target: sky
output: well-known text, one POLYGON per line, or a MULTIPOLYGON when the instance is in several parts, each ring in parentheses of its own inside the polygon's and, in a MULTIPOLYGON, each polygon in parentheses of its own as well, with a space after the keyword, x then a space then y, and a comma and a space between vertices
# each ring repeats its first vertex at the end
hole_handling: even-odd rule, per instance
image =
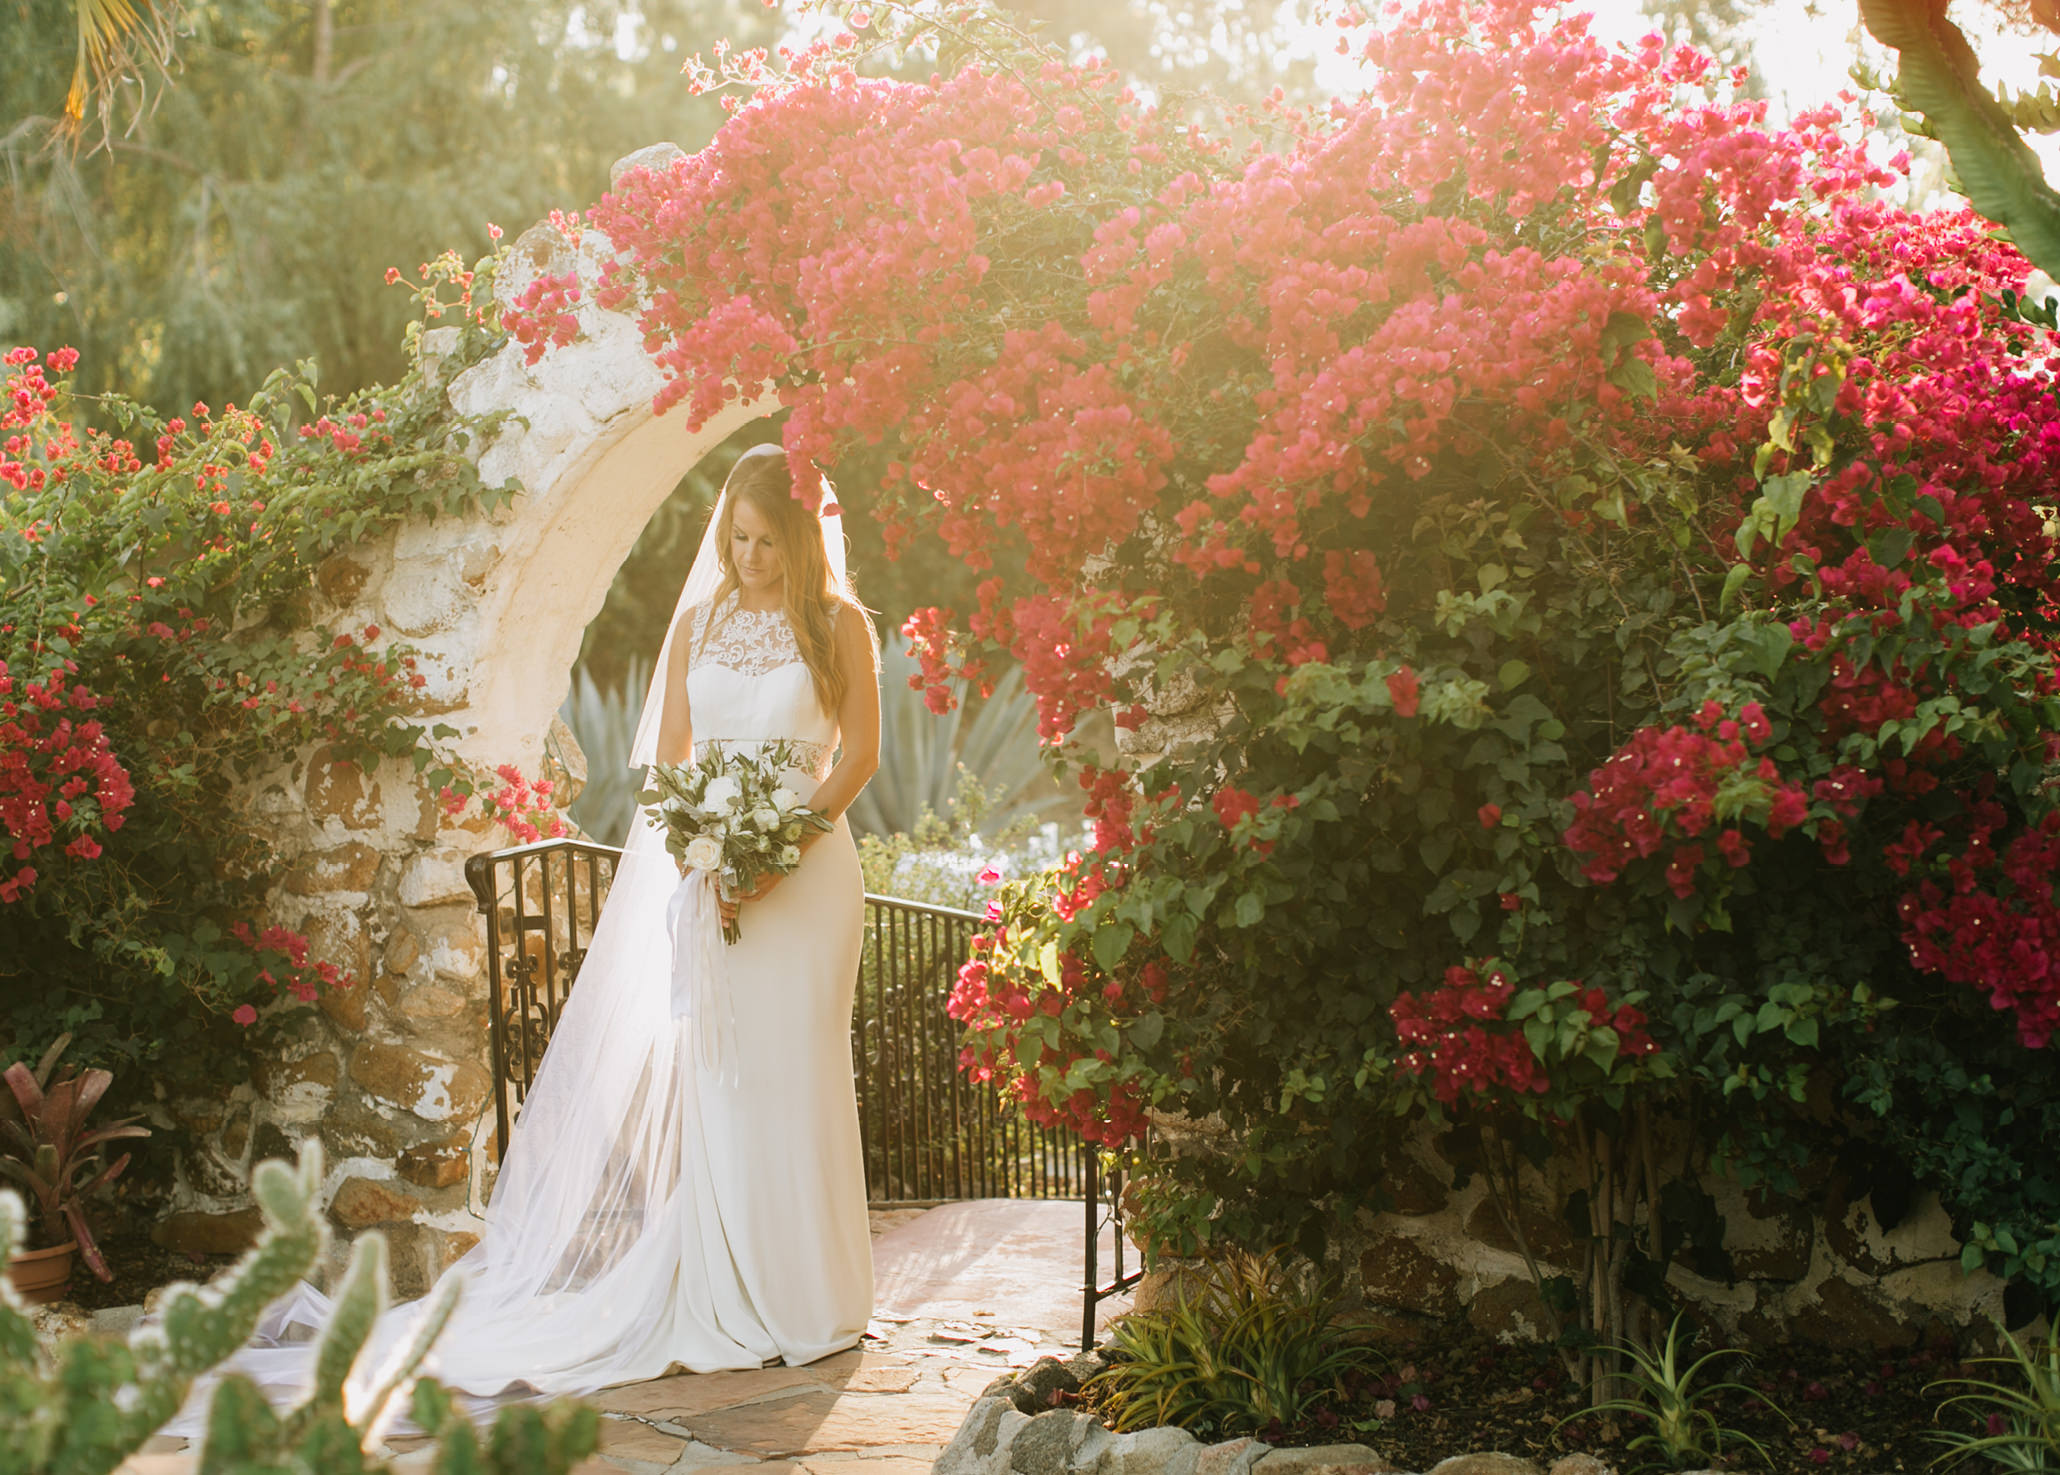
MULTIPOLYGON (((1752 68, 1764 79, 1777 116, 1818 103, 1855 84, 1848 71, 1863 54, 1880 76, 1893 76, 1892 56, 1860 28, 1857 0, 1767 0, 1757 7, 1752 68)), ((2060 51, 2060 36, 2047 35, 2038 40, 2004 30, 1998 17, 1962 0, 1952 8, 1951 18, 1963 28, 1981 60, 1983 79, 1992 86, 2007 85, 2013 93, 2037 89, 2040 50, 2060 51)), ((1636 0, 1570 0, 1567 11, 1592 13, 1597 34, 1627 43, 1650 31, 1654 24, 1636 0)), ((1351 91, 1353 63, 1335 55, 1335 28, 1310 27, 1310 47, 1319 50, 1318 77, 1327 89, 1351 91)), ((2049 179, 2060 180, 2060 135, 2027 138, 2041 158, 2049 179)))

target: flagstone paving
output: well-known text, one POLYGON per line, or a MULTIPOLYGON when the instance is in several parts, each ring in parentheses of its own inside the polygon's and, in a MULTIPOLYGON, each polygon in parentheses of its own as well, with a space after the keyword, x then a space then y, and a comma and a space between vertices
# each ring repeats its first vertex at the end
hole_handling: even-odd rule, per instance
MULTIPOLYGON (((1062 1201, 979 1200, 919 1211, 882 1211, 874 1214, 875 1316, 862 1347, 803 1367, 667 1377, 605 1391, 591 1400, 605 1413, 602 1448, 577 1475, 681 1475, 704 1470, 749 1475, 918 1475, 928 1471, 976 1398, 994 1379, 1047 1353, 1065 1356, 1079 1349, 1082 1206, 1062 1201)), ((173 1441, 124 1465, 122 1475, 190 1475, 193 1457, 173 1441)), ((394 1440, 396 1475, 426 1471, 434 1453, 418 1441, 394 1440)), ((1123 1297, 1104 1302, 1103 1319, 1124 1309, 1123 1297)))

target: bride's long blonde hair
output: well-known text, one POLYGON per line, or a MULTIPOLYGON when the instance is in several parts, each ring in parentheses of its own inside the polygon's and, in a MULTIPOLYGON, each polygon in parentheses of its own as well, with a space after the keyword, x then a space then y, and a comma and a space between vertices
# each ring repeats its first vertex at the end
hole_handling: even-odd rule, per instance
MULTIPOLYGON (((794 494, 792 475, 784 450, 748 454, 735 464, 725 484, 715 546, 723 579, 709 606, 714 612, 742 588, 732 549, 734 513, 739 502, 749 502, 770 524, 782 562, 784 609, 823 710, 834 717, 841 709, 849 683, 837 660, 836 627, 842 608, 851 607, 866 624, 869 643, 873 642, 872 622, 847 581, 841 586, 834 580, 823 547, 824 530, 817 517, 794 494)), ((703 628, 703 646, 714 632, 717 623, 712 617, 703 628)), ((841 536, 841 529, 830 527, 830 536, 841 536)))

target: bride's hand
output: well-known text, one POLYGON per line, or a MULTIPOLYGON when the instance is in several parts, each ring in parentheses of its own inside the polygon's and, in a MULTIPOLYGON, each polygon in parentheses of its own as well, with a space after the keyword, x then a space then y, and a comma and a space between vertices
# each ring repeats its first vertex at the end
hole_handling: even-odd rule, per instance
POLYGON ((725 923, 734 923, 740 907, 745 903, 763 900, 783 878, 778 874, 769 873, 761 877, 755 888, 734 898, 718 898, 721 914, 725 923))

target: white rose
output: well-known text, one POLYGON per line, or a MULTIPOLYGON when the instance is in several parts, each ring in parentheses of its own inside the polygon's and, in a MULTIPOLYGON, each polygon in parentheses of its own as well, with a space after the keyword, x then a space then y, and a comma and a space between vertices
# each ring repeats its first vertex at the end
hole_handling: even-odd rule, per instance
POLYGON ((792 812, 800 806, 801 802, 798 795, 787 786, 779 786, 771 797, 772 804, 783 814, 792 812))
POLYGON ((751 822, 762 830, 772 830, 780 823, 780 815, 772 806, 762 806, 752 811, 751 822))
POLYGON ((704 834, 689 841, 684 851, 684 860, 690 868, 705 871, 716 869, 722 864, 723 848, 720 841, 713 836, 704 834))
POLYGON ((710 808, 734 807, 743 797, 743 789, 739 780, 731 774, 721 774, 710 780, 703 792, 703 803, 710 808))

